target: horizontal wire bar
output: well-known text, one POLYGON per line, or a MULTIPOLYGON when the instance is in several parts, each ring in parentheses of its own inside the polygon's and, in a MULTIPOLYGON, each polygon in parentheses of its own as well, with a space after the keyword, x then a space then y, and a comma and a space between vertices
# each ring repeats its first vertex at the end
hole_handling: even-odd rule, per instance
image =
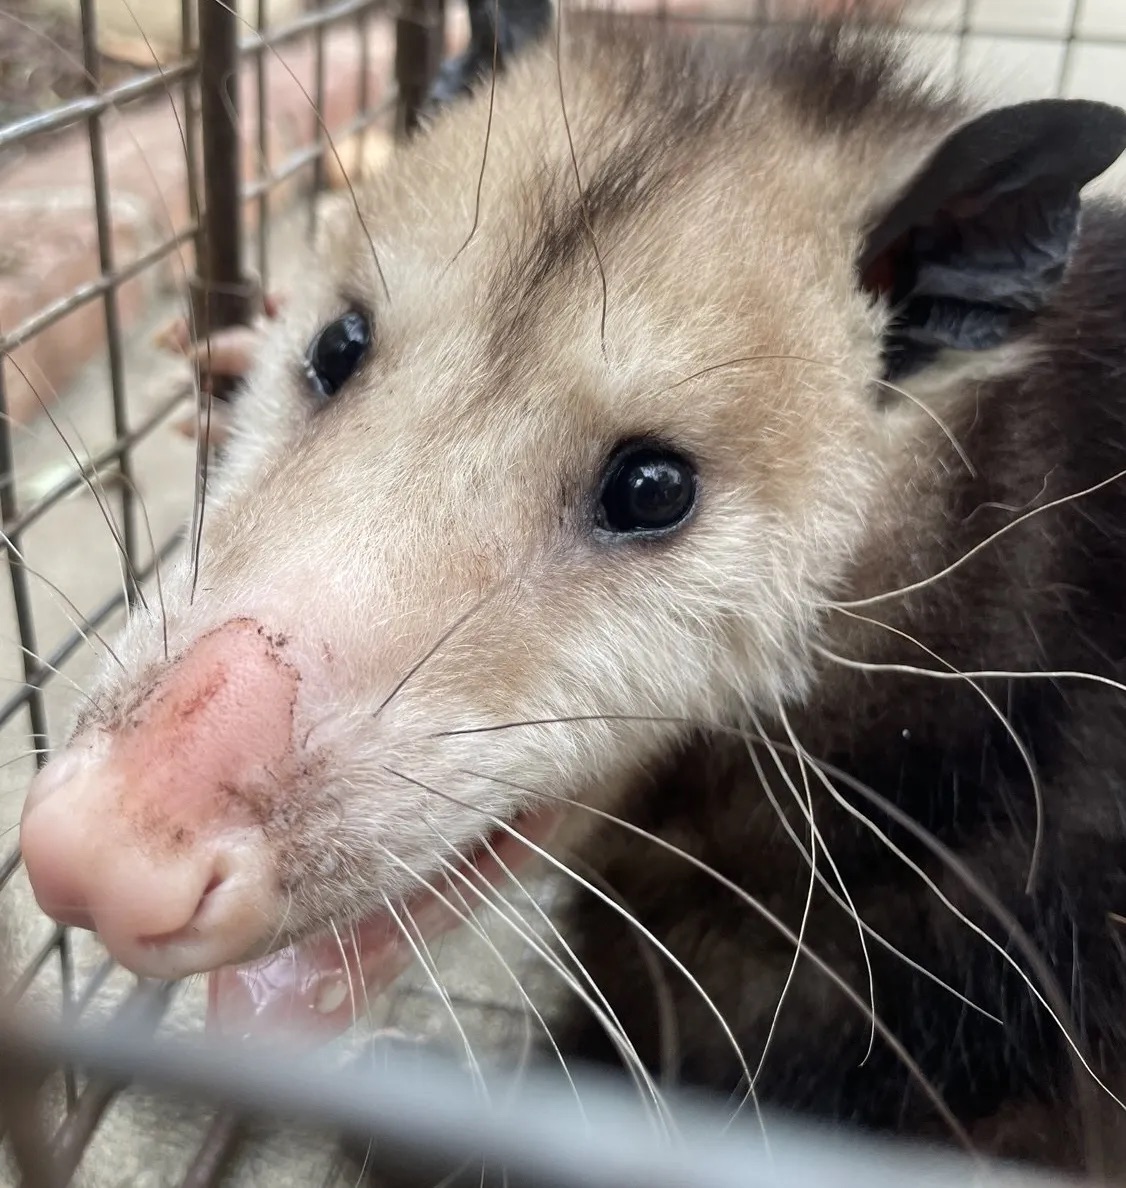
POLYGON ((881 1141, 768 1115, 761 1130, 752 1116, 730 1123, 730 1110, 710 1095, 666 1093, 672 1139, 663 1138, 627 1081, 575 1067, 569 1080, 546 1067, 523 1070, 515 1087, 508 1078, 485 1074, 481 1083, 448 1060, 423 1051, 405 1053, 391 1045, 378 1059, 342 1065, 328 1053, 289 1048, 279 1040, 240 1045, 210 1037, 146 1039, 118 1021, 98 1027, 0 1019, 0 1063, 24 1068, 30 1077, 73 1064, 102 1079, 125 1079, 257 1115, 285 1116, 312 1126, 376 1140, 382 1166, 403 1170, 473 1158, 556 1188, 776 1188, 783 1184, 824 1188, 901 1188, 905 1184, 938 1188, 1063 1188, 1081 1181, 944 1153, 901 1141, 881 1141))
POLYGON ((82 285, 72 291, 65 297, 41 310, 9 332, 0 337, 0 356, 13 351, 81 306, 103 295, 110 289, 121 286, 153 266, 189 241, 196 232, 196 227, 192 224, 134 260, 130 264, 82 285))
POLYGON ((337 24, 366 11, 376 15, 382 12, 387 13, 386 0, 343 0, 338 4, 327 6, 261 35, 253 32, 239 40, 239 52, 241 57, 254 57, 272 48, 277 48, 324 27, 337 24))
POLYGON ((197 73, 198 67, 195 61, 182 61, 143 74, 93 95, 69 101, 51 110, 23 118, 0 128, 0 150, 11 148, 35 137, 69 127, 120 105, 140 99, 154 93, 166 91, 171 84, 181 81, 197 73))

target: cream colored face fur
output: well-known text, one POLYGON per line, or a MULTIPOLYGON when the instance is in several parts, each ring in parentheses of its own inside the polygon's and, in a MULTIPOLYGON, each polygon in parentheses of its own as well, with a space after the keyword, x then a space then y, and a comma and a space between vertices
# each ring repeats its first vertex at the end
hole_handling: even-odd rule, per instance
MULTIPOLYGON (((781 100, 752 90, 715 123, 675 135, 662 128, 655 100, 628 95, 615 57, 575 45, 561 72, 578 169, 585 183, 632 153, 638 173, 588 216, 606 274, 605 338, 600 273, 581 211, 552 48, 529 54, 498 85, 474 231, 490 96, 460 105, 391 163, 332 223, 320 262, 273 331, 237 408, 236 437, 207 497, 196 595, 187 562, 164 583, 172 658, 227 621, 246 615, 279 634, 285 659, 299 674, 293 733, 296 762, 276 779, 258 823, 276 868, 279 890, 262 927, 275 941, 370 912, 454 846, 465 849, 533 802, 521 789, 606 805, 689 728, 684 722, 597 722, 528 726, 455 736, 443 732, 547 718, 605 714, 722 722, 748 702, 767 711, 804 688, 817 604, 864 541, 891 432, 873 397, 880 321, 853 277, 863 214, 897 179, 873 168, 895 146, 797 134, 781 100), (600 478, 619 441, 654 436, 694 460, 700 481, 694 513, 677 532, 656 542, 600 536, 592 521, 600 478), (373 343, 365 362, 334 399, 322 401, 306 382, 303 357, 319 329, 353 307, 370 312, 373 343)), ((103 710, 95 726, 113 732, 166 668, 157 609, 134 619, 96 695, 103 710)))

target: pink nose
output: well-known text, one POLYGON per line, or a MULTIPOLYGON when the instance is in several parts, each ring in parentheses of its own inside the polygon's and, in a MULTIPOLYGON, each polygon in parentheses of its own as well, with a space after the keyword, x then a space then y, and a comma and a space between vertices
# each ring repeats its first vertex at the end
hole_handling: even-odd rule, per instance
POLYGON ((113 733, 97 732, 78 740, 44 767, 32 784, 23 813, 20 842, 29 877, 40 906, 57 921, 95 929, 112 954, 137 974, 171 978, 208 970, 252 956, 277 931, 280 899, 274 868, 263 831, 279 786, 293 767, 293 710, 299 678, 276 644, 254 621, 236 619, 204 637, 175 662, 129 720, 113 733))

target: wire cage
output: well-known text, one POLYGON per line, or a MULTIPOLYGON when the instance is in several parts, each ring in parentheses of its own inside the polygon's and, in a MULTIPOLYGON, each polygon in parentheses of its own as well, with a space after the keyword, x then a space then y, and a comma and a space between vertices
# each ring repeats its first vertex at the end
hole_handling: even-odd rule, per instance
MULTIPOLYGON (((336 1135, 377 1136, 388 1167, 407 1168, 426 1155, 492 1158, 554 1184, 680 1185, 902 1183, 908 1176, 941 1185, 968 1182, 966 1165, 896 1148, 873 1148, 772 1125, 769 1153, 753 1136, 725 1136, 700 1104, 685 1102, 677 1157, 654 1156, 643 1119, 605 1085, 591 1085, 585 1145, 574 1142, 574 1088, 528 1080, 498 1113, 448 1068, 389 1054, 374 1065, 341 1064, 381 1028, 443 1038, 455 1049, 526 1050, 530 1027, 518 987, 545 976, 499 911, 470 938, 450 938, 441 980, 427 967, 405 977, 392 993, 362 1007, 363 1022, 342 1053, 263 1053, 238 1062, 199 1039, 202 987, 138 984, 108 962, 93 940, 44 921, 24 884, 13 832, 26 782, 65 726, 91 665, 90 640, 114 629, 182 541, 197 482, 195 445, 176 441, 169 426, 196 398, 179 362, 155 350, 152 332, 187 303, 197 325, 214 328, 245 323, 284 274, 295 245, 310 238, 333 173, 356 168, 370 139, 410 129, 443 52, 452 17, 441 0, 292 0, 282 20, 270 20, 275 0, 256 0, 251 12, 213 0, 184 0, 177 27, 159 46, 127 3, 140 55, 109 49, 99 27, 111 7, 102 0, 80 0, 69 46, 54 38, 72 79, 57 101, 5 108, 6 50, 17 32, 43 38, 24 10, 0 9, 0 180, 0 501, 8 582, 0 597, 0 647, 10 688, 0 708, 0 1185, 345 1184, 336 1135), (27 999, 59 1024, 43 1031, 15 1030, 4 1010, 27 999), (44 240, 58 250, 36 258, 44 240)), ((1004 79, 1009 93, 1063 93, 1126 102, 1126 6, 1119 0, 936 0, 912 16, 934 41, 941 69, 1004 79)), ((673 0, 653 0, 664 18, 731 22, 782 19, 786 5, 772 0, 718 0, 685 14, 673 0)), ((557 890, 546 883, 534 895, 541 910, 557 890)), ((1002 1170, 989 1180, 976 1168, 980 1182, 1018 1183, 1002 1170)), ((528 921, 528 904, 513 902, 510 911, 528 921)))

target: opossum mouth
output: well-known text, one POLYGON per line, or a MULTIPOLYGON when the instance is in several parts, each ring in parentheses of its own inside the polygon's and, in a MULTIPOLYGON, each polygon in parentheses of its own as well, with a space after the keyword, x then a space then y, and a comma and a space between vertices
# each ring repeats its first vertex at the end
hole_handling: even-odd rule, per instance
POLYGON ((461 859, 459 876, 445 875, 390 907, 328 934, 282 948, 253 963, 216 970, 209 978, 209 1027, 244 1034, 281 1029, 309 1033, 327 1041, 368 1016, 370 1004, 412 964, 420 950, 439 936, 457 928, 514 874, 528 865, 555 828, 561 814, 554 810, 526 812, 485 837, 469 855, 461 859))

